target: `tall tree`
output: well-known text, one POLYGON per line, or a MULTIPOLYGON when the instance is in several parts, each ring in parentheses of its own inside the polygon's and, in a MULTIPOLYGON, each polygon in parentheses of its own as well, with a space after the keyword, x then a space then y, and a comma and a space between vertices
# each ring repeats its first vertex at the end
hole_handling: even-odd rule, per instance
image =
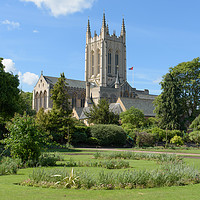
POLYGON ((20 91, 18 103, 18 110, 17 112, 22 115, 23 115, 24 111, 25 112, 30 116, 32 116, 36 114, 35 110, 32 110, 32 100, 33 94, 30 92, 28 92, 20 91))
POLYGON ((58 78, 58 80, 51 92, 52 94, 51 98, 53 101, 53 107, 48 117, 49 119, 49 123, 48 128, 50 129, 51 133, 53 133, 60 137, 60 143, 64 143, 64 139, 67 139, 69 143, 70 141, 70 128, 72 125, 72 121, 71 116, 72 110, 69 101, 68 88, 66 83, 66 79, 64 73, 62 73, 60 78, 58 78))
POLYGON ((167 73, 164 77, 163 81, 161 83, 161 89, 163 90, 161 94, 156 99, 154 103, 156 108, 155 109, 156 114, 157 112, 157 117, 160 119, 159 124, 161 128, 174 129, 180 129, 183 116, 181 106, 181 100, 182 102, 181 96, 181 92, 180 83, 178 79, 178 77, 173 77, 171 73, 167 73))
POLYGON ((118 124, 119 116, 115 114, 109 110, 109 104, 107 100, 105 99, 101 99, 96 106, 94 103, 89 112, 85 112, 86 117, 88 118, 88 122, 90 123, 97 124, 118 124))
POLYGON ((5 68, 2 63, 3 58, 0 58, 0 118, 2 118, 2 120, 6 120, 14 116, 14 113, 17 111, 18 107, 19 91, 18 87, 19 85, 19 80, 17 75, 14 75, 8 72, 5 72, 4 68, 5 68))
POLYGON ((132 106, 132 107, 124 112, 123 111, 120 115, 121 122, 123 127, 124 127, 128 126, 132 128, 139 128, 143 126, 144 126, 145 122, 145 118, 143 112, 140 110, 132 106))
POLYGON ((200 58, 196 58, 191 61, 181 63, 174 67, 169 69, 169 73, 164 76, 161 85, 162 93, 156 98, 155 103, 156 108, 155 111, 157 115, 161 120, 161 126, 164 128, 175 129, 179 128, 180 129, 186 129, 189 125, 196 117, 200 112, 199 108, 200 104, 200 86, 199 88, 200 82, 200 58))

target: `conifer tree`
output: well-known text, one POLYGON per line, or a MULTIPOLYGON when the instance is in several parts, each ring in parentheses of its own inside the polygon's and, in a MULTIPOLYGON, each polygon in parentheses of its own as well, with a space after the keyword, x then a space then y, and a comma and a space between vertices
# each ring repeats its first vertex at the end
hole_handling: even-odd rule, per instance
POLYGON ((51 132, 56 137, 58 137, 59 142, 63 144, 64 143, 64 139, 67 139, 68 143, 70 143, 70 128, 72 125, 71 113, 72 113, 71 107, 69 102, 68 87, 67 89, 66 79, 64 73, 62 73, 60 78, 58 78, 58 80, 51 92, 52 94, 51 98, 53 102, 53 107, 50 113, 49 114, 49 125, 48 125, 51 132))
POLYGON ((93 106, 90 110, 90 111, 85 113, 86 117, 88 118, 88 122, 90 123, 97 124, 118 124, 119 116, 115 114, 109 110, 109 104, 107 100, 105 99, 101 99, 96 106, 94 103, 93 106))

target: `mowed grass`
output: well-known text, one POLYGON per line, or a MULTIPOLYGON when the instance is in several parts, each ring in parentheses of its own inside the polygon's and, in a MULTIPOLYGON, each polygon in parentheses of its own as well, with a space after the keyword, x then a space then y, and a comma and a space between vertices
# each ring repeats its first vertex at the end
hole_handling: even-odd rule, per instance
MULTIPOLYGON (((28 168, 26 169, 20 169, 17 175, 0 176, 0 200, 49 200, 53 199, 78 200, 119 200, 123 199, 130 200, 179 200, 184 200, 188 199, 195 200, 199 199, 200 184, 184 186, 174 187, 155 188, 149 189, 134 189, 130 190, 126 189, 116 190, 88 190, 78 189, 80 190, 72 189, 59 189, 35 187, 21 186, 17 184, 28 178, 29 174, 33 172, 33 168, 28 168)), ((128 160, 132 169, 140 170, 141 169, 147 169, 151 170, 160 166, 154 161, 136 160, 128 160)), ((70 157, 76 161, 82 160, 83 161, 92 161, 94 160, 92 155, 69 155, 65 152, 59 154, 65 159, 58 164, 64 163, 70 160, 70 157)), ((101 170, 108 171, 119 172, 125 169, 113 170, 105 169, 101 168, 89 167, 90 168, 84 167, 75 167, 74 170, 87 170, 97 175, 101 170)), ((196 167, 200 170, 200 159, 189 158, 185 158, 186 163, 196 167)), ((49 167, 44 169, 61 168, 59 167, 49 167)), ((66 170, 70 171, 71 167, 66 168, 66 170)))

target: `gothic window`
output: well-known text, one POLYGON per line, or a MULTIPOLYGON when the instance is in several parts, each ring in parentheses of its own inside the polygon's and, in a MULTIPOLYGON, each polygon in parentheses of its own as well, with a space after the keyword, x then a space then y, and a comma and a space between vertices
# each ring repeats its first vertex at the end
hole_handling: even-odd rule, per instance
POLYGON ((119 62, 119 56, 117 51, 115 54, 115 74, 117 74, 117 70, 119 62))
POLYGON ((44 91, 44 109, 48 108, 47 107, 47 93, 48 92, 44 91))
POLYGON ((129 97, 129 93, 127 89, 124 93, 124 97, 129 97))
POLYGON ((92 62, 91 60, 92 64, 92 75, 94 75, 94 52, 92 50, 92 62))
POLYGON ((42 91, 40 94, 40 98, 39 103, 40 101, 39 108, 43 107, 43 98, 42 91))
POLYGON ((75 108, 76 106, 76 96, 77 96, 75 92, 74 95, 72 97, 72 108, 75 108))
POLYGON ((98 74, 100 74, 100 50, 98 50, 98 74))
POLYGON ((39 101, 39 96, 38 91, 35 96, 35 108, 37 112, 39 110, 39 106, 38 99, 39 101))
POLYGON ((111 51, 109 51, 108 54, 108 73, 111 73, 111 51))
POLYGON ((114 103, 118 100, 117 99, 116 95, 112 94, 110 96, 110 103, 114 103))
POLYGON ((81 96, 81 107, 84 107, 85 103, 85 95, 83 93, 81 96))

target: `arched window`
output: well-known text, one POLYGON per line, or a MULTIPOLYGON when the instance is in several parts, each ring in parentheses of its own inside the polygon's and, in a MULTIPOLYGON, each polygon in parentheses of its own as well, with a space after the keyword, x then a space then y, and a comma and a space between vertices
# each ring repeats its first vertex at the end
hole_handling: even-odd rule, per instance
POLYGON ((48 92, 44 91, 44 109, 48 108, 47 107, 47 93, 48 92))
POLYGON ((35 96, 35 110, 38 111, 39 110, 39 106, 38 99, 39 101, 39 96, 38 91, 35 96))
POLYGON ((85 103, 85 94, 82 94, 81 97, 81 107, 84 107, 85 103))
POLYGON ((108 73, 111 73, 111 50, 109 50, 108 55, 108 73))
POLYGON ((127 89, 124 93, 124 97, 129 97, 129 93, 127 89))
POLYGON ((119 56, 118 51, 116 51, 115 56, 115 74, 117 74, 117 72, 118 68, 117 70, 119 63, 119 56))
POLYGON ((117 98, 115 94, 111 94, 110 97, 110 103, 115 103, 117 100, 117 98))
POLYGON ((40 101, 39 106, 39 110, 42 106, 43 108, 43 95, 41 91, 40 93, 40 98, 39 103, 40 101))
POLYGON ((76 106, 76 100, 77 94, 75 92, 74 95, 72 97, 72 108, 75 108, 76 106))
POLYGON ((91 74, 94 75, 94 51, 92 51, 91 59, 92 69, 91 74))
POLYGON ((100 50, 98 50, 98 74, 100 74, 100 50))

